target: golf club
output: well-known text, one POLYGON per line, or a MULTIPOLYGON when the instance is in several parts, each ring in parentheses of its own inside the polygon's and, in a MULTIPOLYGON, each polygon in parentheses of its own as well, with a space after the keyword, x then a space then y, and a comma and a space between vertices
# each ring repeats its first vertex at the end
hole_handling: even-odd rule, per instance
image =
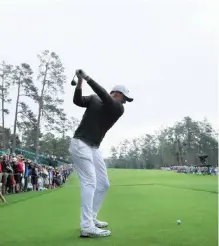
MULTIPOLYGON (((72 87, 73 86, 76 86, 77 84, 76 80, 75 82, 75 77, 78 75, 75 74, 71 82, 72 87)), ((79 73, 77 74, 80 74, 82 70, 77 70, 75 71, 79 73)))
POLYGON ((75 80, 76 75, 75 74, 71 82, 71 86, 76 86, 77 84, 77 82, 75 80))

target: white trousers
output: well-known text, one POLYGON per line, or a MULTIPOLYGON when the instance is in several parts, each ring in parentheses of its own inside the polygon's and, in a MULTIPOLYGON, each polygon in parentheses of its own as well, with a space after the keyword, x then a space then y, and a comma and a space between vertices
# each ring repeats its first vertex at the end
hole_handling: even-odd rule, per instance
POLYGON ((84 142, 78 139, 73 138, 70 145, 69 150, 72 156, 73 163, 77 173, 80 181, 81 193, 81 228, 85 228, 89 227, 94 226, 94 220, 95 220, 103 202, 106 193, 109 187, 109 183, 106 166, 104 161, 99 150, 95 148, 89 146, 84 142))

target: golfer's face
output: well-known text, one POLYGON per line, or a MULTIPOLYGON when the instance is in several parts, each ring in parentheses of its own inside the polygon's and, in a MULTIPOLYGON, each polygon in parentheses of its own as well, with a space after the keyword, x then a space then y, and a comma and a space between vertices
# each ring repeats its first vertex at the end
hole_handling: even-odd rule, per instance
POLYGON ((124 95, 120 92, 114 92, 112 96, 114 99, 122 103, 125 103, 126 101, 124 95))
POLYGON ((126 102, 124 95, 122 93, 118 93, 118 99, 121 103, 125 104, 126 102))

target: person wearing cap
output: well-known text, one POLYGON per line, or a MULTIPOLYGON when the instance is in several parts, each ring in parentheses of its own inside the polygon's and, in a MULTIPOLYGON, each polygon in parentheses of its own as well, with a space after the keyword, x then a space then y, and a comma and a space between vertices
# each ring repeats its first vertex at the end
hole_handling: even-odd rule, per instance
POLYGON ((78 82, 74 93, 73 102, 76 106, 87 108, 80 123, 80 124, 76 130, 70 145, 69 150, 72 156, 74 166, 78 174, 81 186, 81 220, 80 224, 82 237, 103 237, 108 236, 112 233, 108 230, 102 229, 108 226, 108 222, 102 222, 97 219, 97 215, 104 200, 105 195, 109 187, 109 181, 106 166, 99 150, 99 147, 106 133, 117 121, 124 114, 124 108, 123 104, 127 102, 132 102, 133 98, 129 94, 128 89, 122 85, 115 86, 109 93, 101 86, 88 76, 81 70, 77 70, 76 74, 78 78, 78 82), (96 94, 87 96, 82 96, 82 84, 83 78, 96 94))
POLYGON ((24 191, 27 191, 28 183, 29 174, 31 169, 31 161, 27 159, 26 159, 24 163, 25 164, 24 175, 24 191))
POLYGON ((17 159, 15 158, 13 158, 13 159, 15 166, 15 173, 16 189, 16 193, 19 193, 21 191, 21 187, 22 183, 23 174, 25 170, 23 159, 23 156, 22 155, 18 155, 17 159))

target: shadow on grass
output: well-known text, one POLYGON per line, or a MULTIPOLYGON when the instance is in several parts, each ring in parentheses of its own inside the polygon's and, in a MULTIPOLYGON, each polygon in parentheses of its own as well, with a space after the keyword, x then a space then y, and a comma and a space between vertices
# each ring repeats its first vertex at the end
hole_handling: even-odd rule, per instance
POLYGON ((203 189, 194 188, 190 187, 186 187, 174 185, 163 184, 153 183, 155 184, 149 183, 142 183, 136 184, 136 183, 134 184, 114 184, 110 186, 114 187, 118 187, 131 186, 131 187, 138 186, 153 186, 151 185, 158 186, 162 186, 175 188, 182 189, 197 191, 210 193, 214 194, 218 194, 218 191, 207 190, 203 189))
MULTIPOLYGON (((50 235, 50 237, 32 237, 28 239, 20 241, 8 240, 5 242, 7 246, 14 246, 15 244, 18 246, 28 245, 29 246, 67 246, 78 245, 76 246, 93 245, 104 245, 104 241, 106 243, 110 237, 104 238, 82 238, 78 235, 80 234, 80 230, 76 229, 78 230, 74 230, 68 231, 61 235, 62 234, 56 235, 50 235)), ((0 246, 2 246, 1 242, 0 246)))
POLYGON ((165 186, 174 188, 183 189, 197 191, 201 192, 205 192, 214 194, 218 194, 218 191, 208 190, 195 188, 189 187, 177 186, 171 185, 161 184, 157 184, 155 185, 161 186, 165 186))

